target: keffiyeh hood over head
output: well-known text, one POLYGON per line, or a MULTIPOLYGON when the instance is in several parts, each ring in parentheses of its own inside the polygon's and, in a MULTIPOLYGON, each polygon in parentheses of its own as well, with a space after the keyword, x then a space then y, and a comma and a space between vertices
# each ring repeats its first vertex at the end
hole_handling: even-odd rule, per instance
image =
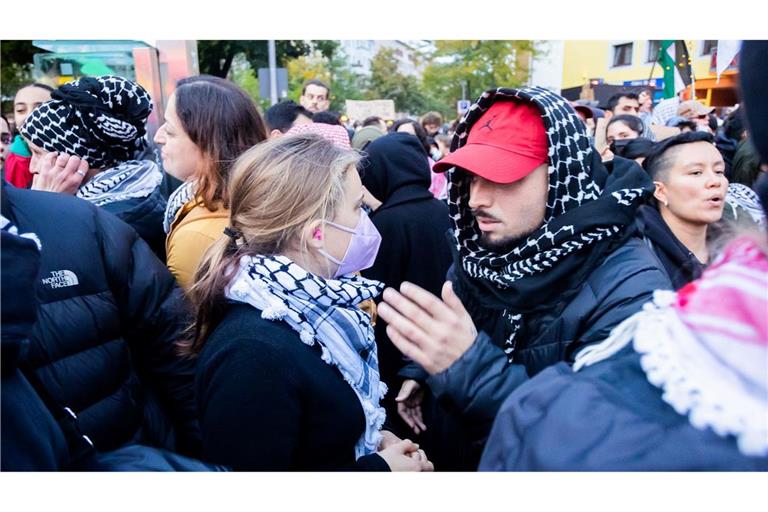
POLYGON ((152 110, 151 98, 145 89, 136 83, 121 77, 113 76, 84 77, 65 84, 52 93, 52 99, 33 111, 20 129, 21 134, 29 141, 47 151, 55 151, 86 158, 91 168, 108 168, 134 158, 137 152, 145 148, 146 121, 152 110))
POLYGON ((514 346, 513 339, 520 324, 521 315, 566 301, 570 293, 576 293, 586 278, 623 239, 634 222, 636 209, 652 189, 650 179, 634 161, 617 158, 609 164, 614 170, 610 173, 589 141, 585 127, 567 100, 543 88, 534 87, 518 89, 496 89, 485 92, 469 110, 458 126, 452 145, 452 152, 464 146, 474 124, 496 101, 529 101, 540 110, 547 139, 549 187, 544 224, 507 253, 502 254, 479 246, 481 233, 469 206, 470 183, 467 172, 459 168, 449 170, 449 205, 462 272, 457 272, 459 279, 485 307, 502 311, 511 328, 507 350, 510 354, 514 346))

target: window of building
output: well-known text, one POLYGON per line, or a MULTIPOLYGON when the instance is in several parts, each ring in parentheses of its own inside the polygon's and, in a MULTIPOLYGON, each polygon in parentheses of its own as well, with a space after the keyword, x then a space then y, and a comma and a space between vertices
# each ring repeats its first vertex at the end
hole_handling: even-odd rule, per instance
POLYGON ((661 45, 661 40, 649 40, 647 45, 648 50, 646 58, 646 62, 649 63, 656 62, 658 58, 661 45))
POLYGON ((613 55, 613 62, 612 67, 624 66, 628 66, 632 64, 632 57, 633 43, 627 43, 623 44, 613 45, 614 52, 613 55))

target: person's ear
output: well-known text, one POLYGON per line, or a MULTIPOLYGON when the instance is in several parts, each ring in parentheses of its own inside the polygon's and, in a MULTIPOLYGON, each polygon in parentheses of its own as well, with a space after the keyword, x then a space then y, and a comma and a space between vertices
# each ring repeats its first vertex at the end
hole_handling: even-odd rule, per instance
POLYGON ((655 189, 653 195, 655 199, 666 206, 668 206, 668 200, 666 188, 665 184, 659 181, 654 181, 655 189))
POLYGON ((325 243, 324 228, 324 223, 319 219, 309 223, 305 229, 305 238, 308 242, 309 247, 316 249, 320 249, 324 247, 325 243))
POLYGON ((274 129, 270 132, 269 137, 271 139, 275 139, 280 137, 284 135, 280 130, 274 129))

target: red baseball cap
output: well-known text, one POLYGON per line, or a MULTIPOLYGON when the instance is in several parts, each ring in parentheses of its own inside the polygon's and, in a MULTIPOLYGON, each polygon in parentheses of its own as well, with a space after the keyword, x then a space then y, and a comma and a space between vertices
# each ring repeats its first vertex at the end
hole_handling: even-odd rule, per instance
POLYGON ((455 166, 465 169, 492 182, 504 184, 515 182, 525 177, 542 164, 548 161, 548 144, 541 112, 534 104, 526 101, 498 101, 491 106, 470 129, 466 144, 433 165, 434 172, 443 172, 455 166))

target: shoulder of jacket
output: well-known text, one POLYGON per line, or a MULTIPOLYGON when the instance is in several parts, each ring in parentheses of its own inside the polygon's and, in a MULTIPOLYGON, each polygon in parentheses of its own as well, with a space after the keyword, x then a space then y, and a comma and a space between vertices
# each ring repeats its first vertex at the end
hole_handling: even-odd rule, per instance
POLYGON ((223 209, 213 212, 203 209, 207 213, 196 214, 192 212, 186 216, 172 228, 168 236, 169 240, 180 234, 190 235, 202 235, 215 241, 223 232, 224 227, 228 226, 229 218, 229 211, 223 209))
POLYGON ((605 278, 605 274, 614 273, 618 276, 625 276, 633 274, 640 270, 648 270, 657 269, 658 265, 650 249, 644 242, 642 238, 637 237, 633 237, 628 239, 625 243, 618 247, 606 257, 602 264, 595 269, 590 276, 590 280, 605 278))

